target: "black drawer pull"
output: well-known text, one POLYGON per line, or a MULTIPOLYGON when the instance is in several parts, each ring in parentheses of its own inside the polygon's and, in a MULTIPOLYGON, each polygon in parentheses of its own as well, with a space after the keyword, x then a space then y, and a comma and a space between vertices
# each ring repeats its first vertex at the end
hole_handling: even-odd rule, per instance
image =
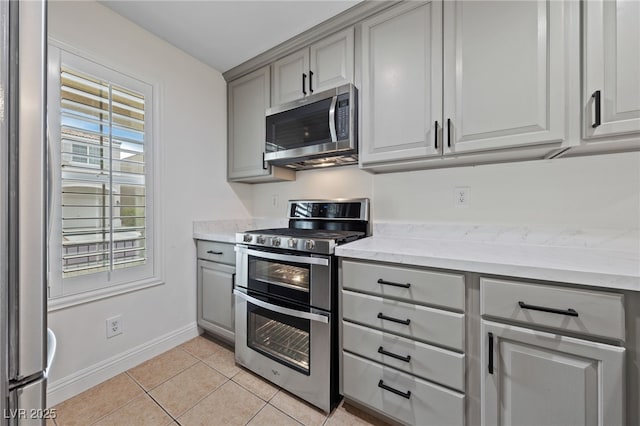
POLYGON ((381 345, 378 349, 378 353, 389 356, 402 361, 406 362, 410 362, 411 358, 411 356, 410 355, 404 356, 398 355, 384 350, 382 346, 381 345))
POLYGON ((493 374, 494 370, 493 361, 493 335, 490 331, 488 334, 488 370, 489 374, 493 374))
POLYGON ((594 100, 595 117, 594 121, 591 128, 595 128, 601 125, 601 92, 600 90, 596 90, 591 96, 594 100))
POLYGON ((381 311, 379 314, 378 312, 377 318, 394 322, 406 325, 409 325, 410 323, 410 319, 403 320, 391 317, 385 316, 381 311))
POLYGON ((223 255, 224 253, 220 251, 218 251, 208 250, 207 252, 208 254, 217 255, 223 255))
POLYGON ((434 127, 434 140, 435 148, 437 151, 438 147, 438 122, 436 119, 434 127))
POLYGON ((409 283, 399 283, 388 281, 385 280, 380 278, 381 279, 378 279, 377 283, 385 285, 396 286, 394 287, 410 288, 411 284, 409 283))
POLYGON ((569 316, 578 317, 579 315, 577 311, 571 308, 564 310, 551 308, 540 306, 526 304, 525 302, 519 300, 518 304, 521 309, 527 309, 545 312, 565 315, 569 316))
POLYGON ((381 379, 378 384, 378 387, 391 392, 407 399, 410 399, 411 395, 411 391, 407 391, 406 393, 395 389, 384 384, 383 380, 381 379))

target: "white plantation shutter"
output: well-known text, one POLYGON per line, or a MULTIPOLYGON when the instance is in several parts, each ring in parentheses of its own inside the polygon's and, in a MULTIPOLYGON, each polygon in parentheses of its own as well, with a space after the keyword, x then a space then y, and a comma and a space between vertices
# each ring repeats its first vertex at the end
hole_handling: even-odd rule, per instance
POLYGON ((52 57, 58 52, 57 75, 49 83, 56 82, 58 89, 57 99, 49 99, 50 105, 55 102, 56 117, 50 114, 49 121, 55 120, 58 161, 56 173, 59 186, 55 197, 59 202, 57 235, 59 255, 51 257, 49 262, 60 262, 51 269, 61 274, 61 288, 54 292, 54 297, 106 287, 149 277, 152 273, 151 245, 150 175, 150 86, 61 50, 53 48, 52 57))

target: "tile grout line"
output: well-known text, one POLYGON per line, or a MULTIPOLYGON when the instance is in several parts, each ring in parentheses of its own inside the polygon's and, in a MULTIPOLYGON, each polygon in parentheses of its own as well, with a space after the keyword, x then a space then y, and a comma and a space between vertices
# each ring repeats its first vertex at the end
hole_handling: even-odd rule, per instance
POLYGON ((205 399, 217 391, 225 384, 231 380, 225 376, 226 380, 227 381, 225 381, 208 393, 200 399, 193 405, 187 409, 182 413, 179 416, 175 417, 171 416, 177 423, 178 421, 179 423, 178 418, 183 416, 188 412, 194 408, 205 399))
POLYGON ((168 415, 170 419, 176 422, 178 421, 177 418, 176 418, 163 407, 151 394, 147 392, 147 396, 161 409, 168 415))
POLYGON ((284 411, 273 405, 269 402, 267 404, 279 412, 290 418, 297 423, 301 425, 303 425, 305 424, 299 421, 295 418, 284 411))

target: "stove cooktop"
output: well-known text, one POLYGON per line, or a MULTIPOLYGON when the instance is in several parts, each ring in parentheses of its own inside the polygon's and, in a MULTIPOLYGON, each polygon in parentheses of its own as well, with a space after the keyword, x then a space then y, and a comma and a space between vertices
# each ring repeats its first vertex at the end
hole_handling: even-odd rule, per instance
POLYGON ((326 254, 333 254, 336 246, 365 237, 368 231, 369 199, 354 199, 342 200, 295 200, 289 201, 288 209, 289 228, 258 229, 236 234, 236 242, 250 246, 258 246, 268 248, 326 254))
POLYGON ((365 236, 365 232, 335 230, 315 229, 279 228, 270 229, 252 230, 242 233, 236 233, 236 241, 247 245, 278 248, 293 250, 327 254, 333 254, 335 246, 356 240, 365 236))

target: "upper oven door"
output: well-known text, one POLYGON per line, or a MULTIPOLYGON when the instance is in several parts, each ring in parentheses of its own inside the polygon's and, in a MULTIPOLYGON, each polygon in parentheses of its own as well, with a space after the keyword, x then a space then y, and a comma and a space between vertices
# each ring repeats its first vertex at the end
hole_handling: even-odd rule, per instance
POLYGON ((332 280, 332 260, 331 256, 312 255, 301 253, 291 254, 291 252, 258 250, 238 245, 236 249, 237 253, 237 266, 236 285, 254 291, 322 309, 331 310, 332 280))
POLYGON ((356 145, 354 134, 355 124, 354 94, 355 90, 354 85, 346 85, 335 89, 308 96, 302 100, 296 101, 280 106, 268 109, 266 113, 266 135, 265 160, 280 164, 285 160, 293 160, 335 153, 343 154, 347 151, 355 151, 356 145))

